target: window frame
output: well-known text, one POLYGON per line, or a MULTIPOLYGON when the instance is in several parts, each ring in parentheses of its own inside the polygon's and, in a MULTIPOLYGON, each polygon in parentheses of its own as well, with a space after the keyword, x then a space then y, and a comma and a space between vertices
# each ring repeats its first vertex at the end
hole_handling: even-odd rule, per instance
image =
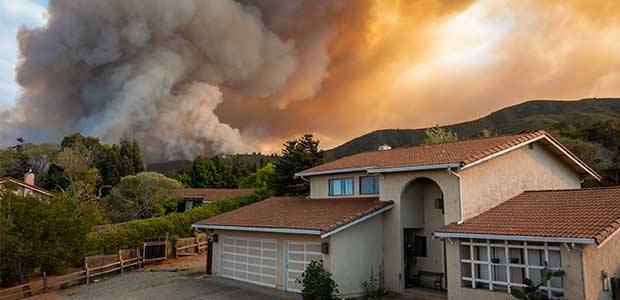
MULTIPOLYGON (((495 291, 494 286, 499 286, 506 288, 506 292, 510 294, 512 287, 522 288, 526 286, 522 283, 516 282, 516 278, 512 278, 512 269, 518 269, 522 270, 522 278, 532 278, 531 271, 542 271, 546 266, 552 271, 562 270, 562 263, 561 246, 557 244, 550 245, 546 242, 541 245, 533 244, 528 244, 527 240, 522 242, 516 241, 495 241, 487 240, 483 241, 471 239, 460 240, 460 258, 461 268, 471 268, 464 273, 461 269, 461 282, 463 287, 476 288, 488 288, 483 286, 477 287, 477 284, 487 285, 490 291, 495 291), (530 256, 528 251, 537 251, 542 255, 540 265, 536 264, 530 264, 529 260, 530 256), (511 263, 511 249, 519 249, 521 257, 519 263, 511 263), (559 260, 559 266, 549 266, 551 256, 550 252, 556 253, 559 260), (506 276, 505 280, 497 280, 497 272, 500 268, 505 268, 506 276), (490 253, 495 253, 495 249, 503 249, 503 257, 496 257, 490 253), (500 259, 500 263, 493 263, 492 258, 496 258, 500 259), (486 279, 478 275, 486 273, 486 279), (480 258, 481 252, 484 252, 485 257, 480 258), (467 277, 467 271, 471 273, 467 277), (468 258, 463 254, 468 254, 468 258), (487 269, 483 272, 483 268, 487 269)), ((560 282, 561 287, 552 287, 552 279, 540 288, 546 292, 548 297, 552 299, 558 298, 553 293, 558 293, 564 296, 564 281, 563 278, 560 282)))
POLYGON ((359 176, 359 194, 362 195, 379 195, 380 193, 380 176, 378 175, 366 175, 362 176, 359 176), (363 193, 362 183, 362 179, 365 178, 371 178, 375 179, 374 184, 376 187, 376 193, 363 193))
POLYGON ((415 236, 414 237, 414 247, 415 257, 425 258, 428 257, 428 244, 427 237, 422 235, 417 235, 415 236), (422 249, 424 251, 418 251, 418 248, 422 249))
POLYGON ((328 181, 328 195, 337 197, 340 196, 354 196, 355 194, 355 182, 354 177, 341 177, 337 178, 330 178, 328 181), (342 193, 340 194, 334 194, 332 190, 332 182, 336 181, 337 180, 342 181, 341 185, 342 193), (346 194, 345 181, 350 180, 352 185, 351 192, 351 194, 346 194))

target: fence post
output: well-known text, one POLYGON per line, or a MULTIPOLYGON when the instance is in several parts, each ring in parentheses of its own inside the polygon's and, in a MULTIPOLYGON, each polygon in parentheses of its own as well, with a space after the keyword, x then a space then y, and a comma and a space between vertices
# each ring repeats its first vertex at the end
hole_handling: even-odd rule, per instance
POLYGON ((85 257, 84 265, 86 270, 86 282, 87 286, 89 284, 89 280, 90 272, 88 267, 87 258, 85 257))
POLYGON ((120 269, 121 273, 124 273, 124 268, 121 250, 119 250, 118 253, 118 257, 120 265, 120 269))
POLYGON ((200 242, 198 234, 196 237, 195 235, 195 241, 196 245, 195 249, 195 253, 198 254, 200 253, 200 242))
POLYGON ((165 237, 165 250, 164 261, 168 260, 167 259, 168 253, 168 243, 169 239, 168 241, 169 234, 170 233, 166 232, 165 237))
POLYGON ((48 289, 48 285, 46 271, 43 271, 43 292, 46 293, 47 293, 48 289))
POLYGON ((143 242, 142 260, 142 264, 145 264, 146 250, 146 242, 143 242))

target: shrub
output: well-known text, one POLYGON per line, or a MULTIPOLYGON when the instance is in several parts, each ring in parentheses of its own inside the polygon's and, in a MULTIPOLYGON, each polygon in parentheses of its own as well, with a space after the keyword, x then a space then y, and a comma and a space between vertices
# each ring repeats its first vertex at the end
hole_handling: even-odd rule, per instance
POLYGON ((532 280, 528 278, 523 279, 526 286, 521 290, 519 289, 511 289, 511 295, 517 299, 528 300, 547 300, 551 299, 547 296, 547 292, 541 289, 542 286, 546 285, 549 280, 553 277, 560 277, 564 275, 564 272, 561 270, 555 271, 551 271, 549 268, 543 269, 543 275, 540 284, 534 284, 532 280))
POLYGON ((324 269, 323 261, 312 261, 307 267, 302 275, 302 279, 297 281, 303 284, 302 294, 304 299, 321 300, 329 300, 336 298, 332 295, 337 292, 338 294, 337 285, 333 279, 331 278, 332 274, 324 269))
POLYGON ((369 281, 362 282, 361 286, 364 290, 364 294, 361 299, 381 299, 387 295, 387 291, 384 287, 383 282, 383 275, 382 268, 379 268, 379 273, 376 277, 372 267, 371 266, 371 272, 370 276, 369 281))
POLYGON ((114 253, 121 249, 130 249, 140 247, 144 240, 165 235, 166 231, 170 236, 187 237, 193 237, 193 232, 191 225, 196 222, 207 219, 225 212, 233 210, 252 203, 260 201, 271 196, 269 192, 262 190, 258 190, 249 195, 227 198, 200 206, 182 213, 173 213, 167 216, 148 219, 138 220, 115 224, 115 226, 96 232, 92 232, 87 235, 85 243, 89 254, 114 253))

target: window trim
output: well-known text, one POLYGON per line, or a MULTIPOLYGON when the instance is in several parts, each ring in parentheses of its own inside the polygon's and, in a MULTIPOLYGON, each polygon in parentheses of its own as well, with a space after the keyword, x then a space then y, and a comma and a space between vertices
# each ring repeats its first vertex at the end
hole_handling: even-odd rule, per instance
POLYGON ((337 178, 330 178, 328 181, 328 195, 331 196, 337 197, 344 196, 354 196, 355 194, 355 178, 353 177, 339 177, 337 178), (337 195, 332 193, 332 181, 336 181, 334 180, 340 180, 343 182, 342 187, 343 193, 337 195), (351 194, 345 194, 344 182, 347 180, 351 180, 352 185, 351 194))
MULTIPOLYGON (((461 272, 461 283, 470 282, 470 286, 462 284, 463 287, 477 288, 476 283, 480 283, 487 284, 490 291, 494 291, 494 285, 505 286, 509 295, 512 287, 525 287, 525 285, 517 282, 512 282, 510 268, 522 268, 526 278, 531 278, 530 274, 530 270, 542 270, 547 266, 530 265, 528 259, 528 250, 534 250, 543 251, 544 255, 544 265, 549 265, 549 251, 557 251, 560 256, 560 267, 549 267, 550 270, 554 271, 562 269, 561 263, 562 259, 560 246, 551 246, 546 242, 541 245, 528 245, 528 241, 522 241, 518 244, 509 244, 509 240, 504 240, 503 243, 493 243, 488 239, 483 242, 474 242, 474 238, 459 241, 460 246, 466 246, 469 253, 469 259, 463 257, 462 247, 459 256, 460 256, 461 268, 466 267, 471 267, 471 277, 467 277, 461 272), (491 259, 491 248, 500 248, 504 249, 505 263, 493 263, 491 259), (523 249, 523 258, 521 263, 510 263, 509 257, 510 253, 509 249, 523 249), (503 281, 492 278, 496 267, 502 267, 506 268, 506 280, 503 281), (486 247, 487 261, 476 260, 475 252, 478 247, 486 247), (485 266, 488 268, 488 279, 477 278, 476 275, 476 270, 485 266)), ((558 292, 564 294, 564 280, 561 288, 551 286, 551 280, 540 288, 546 291, 548 297, 553 299, 553 292, 558 292)))
POLYGON ((359 194, 362 195, 379 195, 380 193, 380 176, 378 175, 362 175, 364 176, 359 176, 359 194), (362 179, 365 178, 369 178, 367 177, 376 178, 376 193, 363 193, 362 186, 362 179))

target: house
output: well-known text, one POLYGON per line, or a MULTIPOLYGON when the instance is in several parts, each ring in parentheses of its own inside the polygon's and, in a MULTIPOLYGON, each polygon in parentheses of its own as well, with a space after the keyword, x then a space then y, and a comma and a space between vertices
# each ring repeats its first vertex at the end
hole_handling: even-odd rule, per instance
POLYGON ((598 174, 545 131, 404 148, 390 149, 361 153, 323 164, 296 174, 310 182, 310 197, 273 198, 194 224, 195 228, 212 231, 218 238, 214 245, 214 268, 216 275, 297 292, 301 288, 295 281, 311 260, 322 259, 337 283, 342 297, 359 295, 363 292, 360 283, 369 280, 371 272, 380 273, 386 287, 397 292, 417 285, 447 290, 449 299, 506 299, 508 290, 520 286, 524 276, 535 277, 545 263, 552 268, 562 267, 567 273, 560 281, 553 279, 547 291, 569 299, 598 299, 594 295, 609 295, 601 286, 601 270, 613 275, 618 267, 610 253, 617 252, 614 218, 619 219, 609 204, 620 202, 613 189, 580 190, 582 181, 588 179, 601 180, 598 174), (550 210, 548 215, 530 213, 531 218, 522 220, 518 208, 548 201, 548 206, 538 208, 550 210), (502 248, 508 257, 510 271, 501 277, 502 268, 506 269, 506 257, 498 257, 502 248), (566 196, 574 199, 572 206, 561 206, 566 196), (515 230, 529 227, 537 229, 538 233, 515 230), (562 190, 564 194, 556 197, 553 190, 562 190), (546 227, 547 222, 558 222, 555 227, 546 227), (567 228, 562 236, 557 228, 567 228), (556 206, 568 211, 560 214, 556 206), (495 222, 483 226, 487 219, 495 222), (538 260, 528 257, 537 253, 538 260), (510 256, 517 251, 522 256, 510 256), (494 226, 500 222, 507 227, 494 226))
POLYGON ((186 188, 182 189, 178 189, 173 191, 173 196, 183 199, 179 204, 177 211, 182 212, 201 205, 229 197, 233 197, 249 195, 253 192, 253 189, 224 189, 202 188, 186 188))
POLYGON ((24 174, 24 181, 16 179, 10 177, 0 178, 0 188, 3 188, 6 184, 11 184, 16 187, 14 192, 20 196, 24 196, 33 195, 39 197, 51 197, 52 195, 49 191, 35 186, 35 174, 30 170, 24 174))

